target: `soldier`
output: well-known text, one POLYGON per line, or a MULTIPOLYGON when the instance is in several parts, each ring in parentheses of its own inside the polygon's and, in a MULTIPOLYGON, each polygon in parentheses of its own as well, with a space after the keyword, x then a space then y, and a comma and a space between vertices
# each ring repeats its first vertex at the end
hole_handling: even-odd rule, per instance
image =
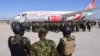
POLYGON ((72 32, 74 32, 75 22, 73 20, 71 23, 72 32))
POLYGON ((76 32, 80 32, 79 31, 80 26, 79 28, 79 22, 77 20, 76 25, 76 32))
POLYGON ((71 35, 71 30, 72 30, 69 26, 65 26, 67 27, 64 27, 62 31, 63 33, 63 38, 61 38, 59 43, 57 47, 58 55, 59 56, 72 56, 73 51, 74 53, 75 45, 75 36, 71 35))
POLYGON ((36 23, 32 22, 32 31, 35 32, 35 24, 36 23))
POLYGON ((47 30, 44 28, 40 28, 38 32, 38 35, 40 40, 34 43, 33 42, 32 48, 33 52, 35 55, 36 56, 55 56, 55 53, 56 49, 55 51, 56 46, 55 42, 53 40, 49 40, 45 38, 47 34, 47 30))
POLYGON ((81 25, 83 33, 84 32, 86 31, 86 22, 84 20, 81 25))
POLYGON ((87 21, 87 28, 90 32, 91 30, 91 22, 89 21, 87 21))
POLYGON ((30 29, 31 27, 29 22, 25 22, 26 31, 30 32, 30 29))
POLYGON ((13 27, 13 31, 15 35, 16 36, 10 36, 8 40, 8 46, 10 50, 11 54, 11 56, 31 56, 32 55, 31 48, 30 40, 26 37, 23 37, 24 33, 24 26, 21 24, 15 24, 13 27))
POLYGON ((98 20, 98 23, 100 29, 100 20, 98 20))
POLYGON ((45 27, 47 30, 48 31, 51 29, 48 27, 50 27, 49 23, 45 23, 45 27))

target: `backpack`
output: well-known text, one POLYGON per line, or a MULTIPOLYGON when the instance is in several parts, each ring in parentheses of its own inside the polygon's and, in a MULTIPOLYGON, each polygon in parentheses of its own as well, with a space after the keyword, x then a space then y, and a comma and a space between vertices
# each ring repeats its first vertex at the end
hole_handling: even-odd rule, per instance
POLYGON ((16 36, 13 36, 9 37, 8 41, 8 45, 10 49, 11 53, 12 56, 27 56, 27 50, 24 49, 26 49, 24 45, 24 41, 23 40, 27 37, 23 37, 19 39, 18 40, 16 43, 12 43, 11 40, 11 39, 15 37, 16 36), (19 49, 19 47, 20 47, 20 48, 19 49))
POLYGON ((70 39, 69 41, 66 37, 65 39, 65 37, 61 38, 61 41, 63 41, 63 43, 59 43, 58 46, 58 52, 62 54, 65 55, 69 55, 73 53, 75 49, 75 37, 74 36, 70 36, 69 40, 70 39), (59 51, 60 51, 61 52, 59 52, 59 51))

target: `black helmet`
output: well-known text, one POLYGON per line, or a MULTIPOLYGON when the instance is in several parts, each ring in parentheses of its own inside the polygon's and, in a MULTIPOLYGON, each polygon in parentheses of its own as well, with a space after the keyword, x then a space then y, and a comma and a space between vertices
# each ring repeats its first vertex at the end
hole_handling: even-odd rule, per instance
POLYGON ((67 35, 65 34, 70 35, 72 31, 71 27, 67 26, 63 28, 62 31, 64 35, 67 35))
POLYGON ((16 24, 15 24, 13 28, 13 31, 15 34, 22 34, 23 36, 24 32, 24 26, 22 24, 18 23, 16 24), (20 33, 20 32, 21 32, 22 33, 20 33))

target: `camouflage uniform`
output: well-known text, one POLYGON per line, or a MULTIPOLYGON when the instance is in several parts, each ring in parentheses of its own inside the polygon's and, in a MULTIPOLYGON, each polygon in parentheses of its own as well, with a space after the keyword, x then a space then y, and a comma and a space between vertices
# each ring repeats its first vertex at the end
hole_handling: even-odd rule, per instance
MULTIPOLYGON (((42 40, 38 41, 34 43, 33 42, 32 49, 33 51, 35 56, 55 56, 56 49, 55 51, 56 47, 56 45, 54 41, 45 39, 42 40)), ((45 29, 43 28, 40 30, 38 30, 42 32, 41 33, 45 31, 45 29)))
POLYGON ((33 51, 35 55, 36 56, 55 56, 55 49, 56 43, 55 45, 54 41, 45 39, 46 40, 36 42, 32 45, 33 51))
POLYGON ((12 29, 14 34, 16 35, 14 36, 10 36, 8 39, 8 46, 11 52, 11 56, 31 56, 33 54, 31 50, 31 46, 30 41, 27 37, 23 37, 25 30, 23 29, 25 29, 22 23, 18 23, 14 25, 12 29))
POLYGON ((74 42, 75 38, 72 34, 71 36, 72 28, 69 26, 67 26, 63 28, 62 31, 64 37, 60 39, 60 41, 57 47, 58 56, 72 56, 72 53, 74 52, 75 46, 74 48, 75 44, 75 40, 74 42))

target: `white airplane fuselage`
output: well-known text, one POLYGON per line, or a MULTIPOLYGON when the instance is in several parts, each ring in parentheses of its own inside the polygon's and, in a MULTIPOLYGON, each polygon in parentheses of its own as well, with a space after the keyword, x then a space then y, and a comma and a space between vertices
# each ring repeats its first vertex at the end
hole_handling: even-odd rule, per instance
MULTIPOLYGON (((15 20, 18 20, 19 22, 30 21, 52 21, 54 17, 56 20, 61 20, 62 18, 61 14, 62 15, 63 14, 72 13, 74 11, 28 11, 30 12, 26 12, 20 13, 17 17, 16 15, 15 20)), ((71 20, 73 19, 71 18, 67 19, 69 18, 66 19, 71 20)))

